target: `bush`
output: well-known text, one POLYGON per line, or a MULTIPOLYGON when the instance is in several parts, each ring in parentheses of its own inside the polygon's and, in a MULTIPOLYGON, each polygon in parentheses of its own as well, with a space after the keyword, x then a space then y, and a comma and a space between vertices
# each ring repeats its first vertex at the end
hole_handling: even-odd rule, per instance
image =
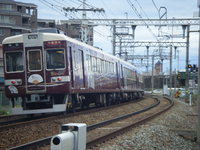
POLYGON ((4 115, 8 115, 8 112, 4 110, 0 110, 0 116, 4 115))

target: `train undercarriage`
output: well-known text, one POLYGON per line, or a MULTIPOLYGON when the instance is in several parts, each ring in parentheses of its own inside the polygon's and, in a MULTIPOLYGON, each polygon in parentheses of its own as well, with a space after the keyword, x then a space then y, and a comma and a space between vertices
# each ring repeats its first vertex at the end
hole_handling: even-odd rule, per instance
POLYGON ((143 96, 145 92, 141 91, 134 91, 136 92, 131 92, 111 93, 93 93, 75 94, 61 95, 63 94, 57 95, 33 94, 20 98, 22 99, 21 103, 21 107, 15 107, 15 104, 16 98, 12 98, 11 100, 13 108, 12 109, 12 113, 15 114, 31 114, 44 113, 65 112, 76 112, 77 109, 86 109, 90 107, 103 107, 121 103, 137 99, 143 96))

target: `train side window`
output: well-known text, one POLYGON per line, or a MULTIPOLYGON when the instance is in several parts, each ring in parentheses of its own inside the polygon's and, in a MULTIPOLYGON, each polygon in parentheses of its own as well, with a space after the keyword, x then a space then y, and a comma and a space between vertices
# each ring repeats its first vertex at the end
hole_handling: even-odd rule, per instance
POLYGON ((97 58, 93 57, 92 58, 92 71, 95 72, 97 71, 97 58))
POLYGON ((114 63, 114 74, 118 73, 117 72, 116 70, 117 64, 117 63, 114 63))
POLYGON ((93 66, 92 63, 93 65, 92 61, 93 57, 91 55, 90 57, 90 69, 91 73, 93 70, 93 66))
POLYGON ((87 69, 90 73, 91 70, 91 56, 90 55, 86 55, 86 64, 88 68, 87 69))
POLYGON ((100 73, 101 73, 101 61, 98 57, 97 59, 97 72, 100 73))
POLYGON ((110 69, 109 70, 111 74, 113 73, 113 69, 112 64, 110 61, 109 64, 110 69))
POLYGON ((24 70, 23 61, 24 60, 23 57, 23 53, 21 52, 9 52, 4 54, 6 55, 5 59, 6 58, 5 62, 6 66, 5 69, 6 67, 6 72, 15 72, 22 71, 24 70))
POLYGON ((108 69, 107 62, 106 60, 104 64, 105 66, 105 73, 108 73, 108 69))
POLYGON ((101 70, 103 74, 104 72, 104 62, 101 58, 101 70))
POLYGON ((106 73, 110 73, 108 72, 109 68, 108 63, 106 60, 105 63, 106 73))
POLYGON ((114 74, 114 63, 111 63, 112 69, 112 74, 114 74))
POLYGON ((39 50, 32 50, 28 51, 28 58, 29 62, 28 60, 29 67, 29 70, 41 70, 41 51, 39 50))

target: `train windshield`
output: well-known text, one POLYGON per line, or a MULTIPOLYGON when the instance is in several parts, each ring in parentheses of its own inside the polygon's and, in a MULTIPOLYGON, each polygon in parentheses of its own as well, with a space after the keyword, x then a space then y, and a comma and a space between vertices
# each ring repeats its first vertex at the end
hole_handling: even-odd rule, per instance
POLYGON ((64 54, 64 50, 62 49, 50 49, 46 51, 47 69, 61 69, 65 68, 64 54))
POLYGON ((23 69, 23 53, 21 52, 9 52, 5 54, 6 56, 6 71, 9 72, 14 72, 23 71, 24 67, 23 69))

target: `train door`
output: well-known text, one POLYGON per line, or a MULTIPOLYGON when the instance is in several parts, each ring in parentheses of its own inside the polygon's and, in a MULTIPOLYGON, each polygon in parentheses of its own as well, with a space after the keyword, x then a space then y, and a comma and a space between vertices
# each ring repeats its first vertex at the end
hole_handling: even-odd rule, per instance
POLYGON ((44 69, 43 58, 43 54, 42 47, 38 47, 34 48, 27 47, 26 49, 25 47, 26 63, 26 89, 27 93, 33 93, 37 92, 38 93, 42 93, 46 91, 46 85, 45 87, 46 82, 44 69))
POLYGON ((84 64, 83 51, 78 49, 79 50, 71 49, 70 55, 71 73, 72 77, 73 75, 72 87, 75 89, 85 88, 84 70, 84 64))

